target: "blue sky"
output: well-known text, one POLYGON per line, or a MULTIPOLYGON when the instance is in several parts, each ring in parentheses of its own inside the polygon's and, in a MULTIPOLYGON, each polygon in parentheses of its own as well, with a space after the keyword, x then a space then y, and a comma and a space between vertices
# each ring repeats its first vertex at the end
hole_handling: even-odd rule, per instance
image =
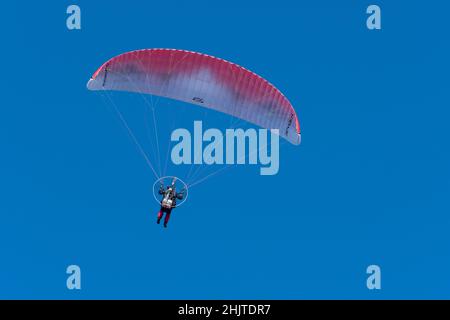
MULTIPOLYGON (((182 1, 134 1, 121 4, 108 1, 75 1, 82 9, 82 31, 68 31, 65 24, 67 6, 73 2, 14 4, 2 5, 3 70, 0 127, 0 298, 139 298, 158 299, 261 298, 279 299, 342 298, 374 299, 385 298, 450 298, 449 201, 450 162, 448 121, 450 117, 448 91, 449 51, 447 15, 449 7, 439 1, 376 1, 382 8, 382 31, 368 31, 365 25, 367 1, 317 1, 182 1), (155 179, 113 113, 97 94, 86 90, 86 82, 99 65, 111 57, 129 50, 156 47, 179 48, 207 53, 241 64, 271 81, 292 101, 302 125, 302 145, 282 144, 279 175, 262 177, 255 166, 234 167, 191 189, 189 202, 175 211, 167 231, 154 223, 157 207, 150 190, 155 179), (67 291, 65 268, 72 263, 82 267, 82 291, 67 291), (382 267, 382 291, 367 291, 365 270, 370 263, 382 267)), ((132 95, 116 96, 130 122, 141 120, 142 104, 132 95)), ((178 125, 185 126, 205 114, 187 110, 178 125)), ((225 125, 229 119, 207 114, 212 126, 225 125)), ((167 111, 187 108, 180 103, 162 100, 167 111)), ((162 110, 158 123, 166 124, 167 112, 162 110)))

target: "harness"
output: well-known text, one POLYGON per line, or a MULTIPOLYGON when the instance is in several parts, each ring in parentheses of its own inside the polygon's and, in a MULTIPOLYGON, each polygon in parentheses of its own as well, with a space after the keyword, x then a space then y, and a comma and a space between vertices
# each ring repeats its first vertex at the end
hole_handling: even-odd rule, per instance
POLYGON ((170 189, 168 190, 167 190, 162 201, 161 202, 162 207, 169 209, 171 209, 174 205, 174 200, 173 191, 174 190, 170 189))

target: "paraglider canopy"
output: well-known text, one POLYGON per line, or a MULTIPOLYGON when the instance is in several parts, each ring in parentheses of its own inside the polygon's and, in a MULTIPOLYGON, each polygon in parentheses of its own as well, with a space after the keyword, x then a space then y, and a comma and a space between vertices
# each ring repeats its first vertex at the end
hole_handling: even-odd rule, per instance
POLYGON ((104 63, 92 76, 87 85, 89 90, 113 90, 145 93, 174 99, 225 113, 265 128, 272 129, 278 129, 279 135, 295 145, 300 144, 301 138, 299 121, 295 111, 288 99, 274 86, 262 77, 238 65, 219 58, 200 53, 182 50, 168 49, 144 49, 125 53, 115 57, 104 63))

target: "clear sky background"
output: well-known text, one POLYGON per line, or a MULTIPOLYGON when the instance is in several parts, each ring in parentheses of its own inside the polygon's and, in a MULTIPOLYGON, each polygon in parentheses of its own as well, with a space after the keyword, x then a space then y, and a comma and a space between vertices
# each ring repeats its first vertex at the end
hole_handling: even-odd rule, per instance
MULTIPOLYGON (((257 298, 271 299, 344 298, 374 299, 385 298, 450 298, 449 215, 450 150, 448 123, 450 118, 448 5, 441 1, 375 1, 382 9, 382 31, 368 31, 365 11, 370 1, 314 1, 129 1, 19 2, 2 4, 1 33, 2 87, 0 129, 0 298, 138 298, 161 299, 257 298), (288 97, 296 109, 302 128, 302 145, 281 144, 280 171, 276 176, 261 177, 256 166, 233 167, 192 188, 188 203, 174 211, 168 230, 155 224, 158 207, 150 191, 155 179, 116 117, 97 94, 86 89, 86 82, 95 70, 109 58, 129 50, 157 47, 185 49, 207 53, 238 63, 268 79, 288 97), (66 7, 75 2, 82 9, 82 31, 69 31, 66 27, 66 7), (66 287, 66 266, 77 263, 82 269, 82 291, 69 291, 66 287), (369 291, 366 287, 366 266, 377 263, 382 269, 382 291, 369 291)), ((185 127, 204 114, 180 104, 166 100, 157 123, 164 128, 169 124, 167 112, 186 109, 178 124, 185 127)), ((143 104, 132 95, 118 95, 116 99, 138 132, 143 104)), ((207 113, 213 127, 227 126, 229 118, 207 113)))

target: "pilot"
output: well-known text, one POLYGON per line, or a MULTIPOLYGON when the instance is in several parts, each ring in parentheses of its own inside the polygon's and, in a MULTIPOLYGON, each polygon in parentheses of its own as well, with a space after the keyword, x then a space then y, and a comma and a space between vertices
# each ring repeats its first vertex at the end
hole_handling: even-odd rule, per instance
POLYGON ((175 179, 174 179, 171 185, 164 189, 164 186, 161 184, 159 192, 162 196, 160 211, 158 213, 157 219, 157 223, 159 224, 165 212, 164 227, 167 228, 167 224, 170 218, 171 213, 172 209, 176 207, 176 203, 177 199, 182 200, 184 196, 183 192, 178 193, 176 192, 175 179))

